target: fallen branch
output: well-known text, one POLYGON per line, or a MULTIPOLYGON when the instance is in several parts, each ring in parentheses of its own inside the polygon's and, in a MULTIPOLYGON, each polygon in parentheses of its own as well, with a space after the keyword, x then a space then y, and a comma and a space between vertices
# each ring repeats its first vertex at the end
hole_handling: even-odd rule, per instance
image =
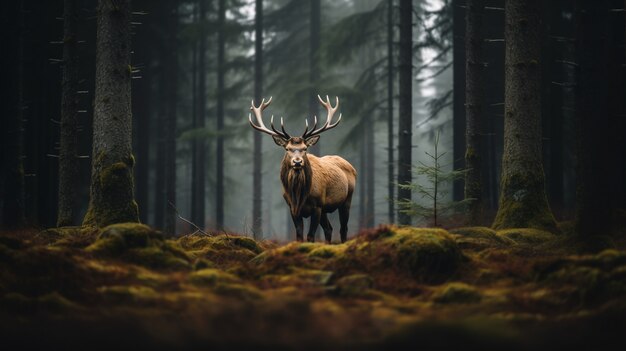
POLYGON ((199 232, 207 236, 212 236, 212 234, 210 234, 204 231, 194 223, 181 216, 179 212, 175 206, 172 202, 168 200, 169 205, 170 205, 175 212, 176 216, 181 220, 191 225, 196 228, 196 232, 193 233, 199 232))

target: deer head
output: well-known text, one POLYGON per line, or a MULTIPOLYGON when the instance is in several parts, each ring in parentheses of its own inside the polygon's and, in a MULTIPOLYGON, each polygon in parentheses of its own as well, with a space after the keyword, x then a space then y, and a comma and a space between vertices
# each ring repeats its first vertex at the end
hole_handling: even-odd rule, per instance
POLYGON ((318 121, 315 115, 312 128, 309 129, 308 120, 305 119, 305 132, 300 136, 291 136, 285 131, 283 120, 281 116, 280 131, 275 128, 273 123, 274 115, 270 120, 270 130, 265 125, 262 118, 262 111, 271 104, 272 97, 266 103, 264 98, 259 106, 255 106, 253 100, 250 109, 255 114, 256 124, 252 119, 252 114, 249 115, 249 122, 253 128, 264 133, 271 135, 275 143, 286 149, 285 161, 291 169, 298 170, 305 166, 307 161, 307 148, 314 145, 319 141, 320 134, 337 126, 341 119, 341 113, 336 122, 332 123, 332 119, 339 106, 339 101, 337 96, 336 101, 336 105, 333 107, 327 95, 325 102, 318 94, 318 99, 327 111, 327 118, 325 123, 319 128, 317 128, 318 121))

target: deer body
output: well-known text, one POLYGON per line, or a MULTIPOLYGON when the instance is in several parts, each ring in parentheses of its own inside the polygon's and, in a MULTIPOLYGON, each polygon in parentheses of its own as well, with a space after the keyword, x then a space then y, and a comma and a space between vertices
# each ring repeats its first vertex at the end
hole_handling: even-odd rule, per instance
POLYGON ((330 243, 332 236, 332 227, 326 215, 339 209, 340 225, 340 233, 341 241, 345 243, 347 236, 347 226, 352 196, 354 191, 357 173, 353 166, 341 157, 335 155, 320 157, 307 153, 307 148, 315 144, 319 139, 319 134, 336 126, 341 119, 341 115, 335 124, 331 124, 332 117, 338 106, 332 107, 328 99, 324 102, 318 95, 319 100, 328 110, 327 122, 320 129, 315 129, 317 122, 317 117, 313 127, 309 132, 308 121, 304 134, 300 137, 291 137, 285 130, 281 120, 282 133, 274 128, 272 117, 271 130, 264 126, 261 116, 262 110, 270 104, 271 98, 266 104, 264 100, 258 108, 253 103, 251 109, 255 113, 257 124, 252 122, 252 117, 249 118, 251 125, 256 129, 272 136, 276 144, 285 148, 286 152, 282 162, 280 173, 283 190, 283 196, 289 207, 293 222, 296 228, 296 236, 298 241, 303 241, 303 218, 311 217, 310 227, 307 236, 307 241, 315 241, 315 233, 319 224, 323 228, 326 242, 330 243))
POLYGON ((295 170, 288 166, 288 156, 284 157, 281 169, 281 180, 283 188, 283 196, 290 208, 293 221, 296 226, 297 240, 303 240, 303 223, 302 218, 312 217, 311 224, 307 237, 307 241, 313 241, 318 224, 323 228, 326 242, 330 242, 332 235, 332 227, 327 218, 327 214, 339 210, 341 227, 340 231, 341 241, 345 242, 347 235, 347 225, 352 196, 355 187, 356 177, 356 171, 349 162, 338 156, 330 156, 318 157, 310 154, 306 156, 305 166, 300 170, 295 170))

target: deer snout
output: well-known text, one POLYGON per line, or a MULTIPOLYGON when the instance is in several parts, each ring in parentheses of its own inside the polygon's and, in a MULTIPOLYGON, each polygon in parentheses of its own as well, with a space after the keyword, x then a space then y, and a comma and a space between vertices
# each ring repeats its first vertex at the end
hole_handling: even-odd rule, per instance
POLYGON ((302 167, 303 163, 303 159, 301 158, 296 158, 292 159, 292 166, 297 168, 302 167))

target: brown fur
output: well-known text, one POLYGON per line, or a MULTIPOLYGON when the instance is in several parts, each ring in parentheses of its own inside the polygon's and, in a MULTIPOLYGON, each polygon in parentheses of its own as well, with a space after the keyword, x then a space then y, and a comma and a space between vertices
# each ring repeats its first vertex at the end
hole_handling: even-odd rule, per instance
MULTIPOLYGON (((298 232, 298 239, 301 239, 302 228, 298 228, 298 221, 311 216, 316 217, 316 221, 312 221, 312 226, 309 232, 308 240, 312 241, 314 233, 318 223, 322 224, 326 237, 326 241, 330 241, 330 236, 332 232, 332 228, 326 217, 326 213, 331 213, 340 208, 341 232, 341 238, 344 242, 347 231, 347 223, 352 196, 355 186, 357 173, 353 166, 344 159, 335 155, 320 157, 310 154, 302 155, 303 165, 301 169, 295 169, 292 165, 292 160, 288 152, 286 153, 281 166, 280 176, 283 187, 283 196, 288 204, 298 232)), ((284 146, 288 149, 295 146, 302 146, 303 141, 293 138, 284 146)))

